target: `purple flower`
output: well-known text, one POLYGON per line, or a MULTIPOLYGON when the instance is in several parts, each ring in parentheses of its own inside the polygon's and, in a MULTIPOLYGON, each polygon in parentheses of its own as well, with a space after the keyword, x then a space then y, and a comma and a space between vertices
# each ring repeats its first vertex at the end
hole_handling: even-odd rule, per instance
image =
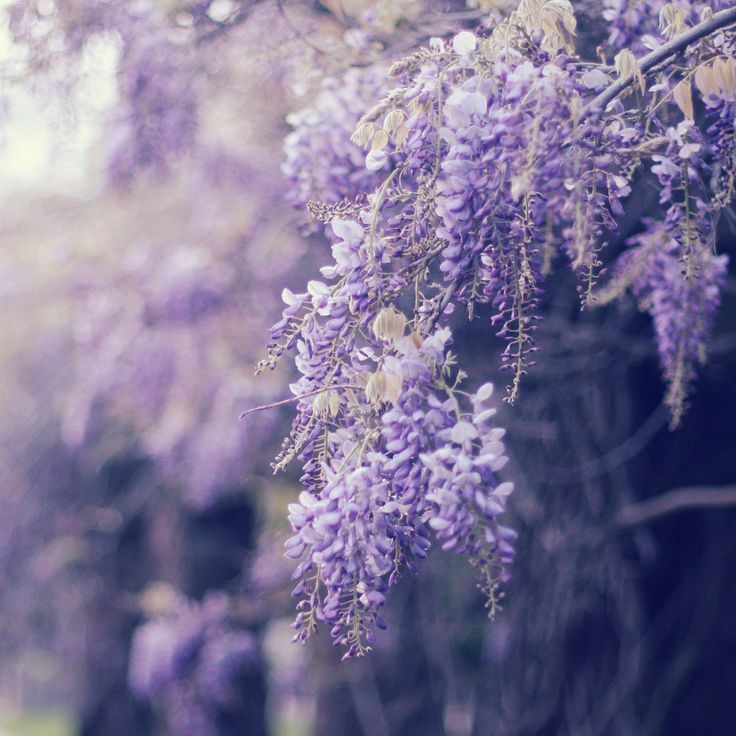
POLYGON ((213 593, 200 603, 181 598, 167 611, 151 619, 137 629, 133 641, 128 681, 135 693, 160 705, 172 736, 207 735, 214 728, 218 708, 228 708, 238 699, 241 679, 259 665, 259 651, 256 637, 250 632, 236 627, 229 617, 227 600, 220 593, 213 593))

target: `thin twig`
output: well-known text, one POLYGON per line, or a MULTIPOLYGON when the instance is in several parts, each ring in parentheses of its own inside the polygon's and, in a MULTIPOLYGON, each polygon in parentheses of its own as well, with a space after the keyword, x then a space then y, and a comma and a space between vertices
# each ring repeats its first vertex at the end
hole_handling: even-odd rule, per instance
POLYGON ((639 454, 648 444, 666 423, 668 414, 663 404, 659 404, 642 425, 622 443, 603 455, 580 463, 572 467, 561 467, 553 466, 548 468, 546 482, 553 484, 565 485, 575 481, 588 481, 609 474, 639 454))
POLYGON ((251 408, 241 413, 239 418, 241 419, 250 414, 259 411, 265 410, 292 403, 332 390, 353 389, 358 389, 363 390, 364 387, 351 384, 337 384, 323 387, 307 392, 298 396, 291 397, 281 400, 251 408))
POLYGON ((426 330, 426 334, 430 334, 433 330, 440 318, 452 299, 455 293, 462 283, 462 279, 458 278, 451 283, 443 292, 442 297, 437 308, 428 323, 426 330))
POLYGON ((233 15, 224 21, 216 22, 213 27, 197 36, 194 44, 201 45, 209 43, 245 22, 251 14, 253 7, 263 0, 252 0, 251 2, 242 7, 233 15))
POLYGON ((277 0, 277 5, 280 16, 289 30, 299 39, 305 43, 310 48, 322 56, 326 55, 326 51, 315 44, 299 29, 292 23, 287 14, 283 4, 283 0, 277 0))

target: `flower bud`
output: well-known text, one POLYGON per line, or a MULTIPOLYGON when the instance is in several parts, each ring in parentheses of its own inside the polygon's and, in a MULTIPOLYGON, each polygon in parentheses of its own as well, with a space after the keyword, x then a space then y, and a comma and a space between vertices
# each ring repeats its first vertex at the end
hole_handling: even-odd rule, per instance
POLYGON ((339 399, 338 394, 334 391, 324 391, 317 396, 314 400, 312 406, 313 411, 316 416, 320 416, 333 417, 337 415, 339 408, 339 399))
POLYGON ((671 3, 669 3, 661 9, 659 16, 659 28, 666 37, 671 39, 683 32, 686 28, 685 22, 686 16, 685 11, 671 3))
POLYGON ((374 320, 372 328, 373 332, 377 339, 387 341, 395 342, 403 337, 407 320, 404 315, 392 307, 381 309, 374 320))
POLYGON ((362 123, 352 135, 350 140, 358 146, 365 147, 370 143, 376 131, 376 126, 372 123, 362 123))
POLYGON ((384 130, 378 130, 375 134, 373 138, 371 150, 374 151, 379 151, 383 149, 388 144, 389 140, 388 133, 384 130))
POLYGON ((393 372, 378 371, 371 376, 366 387, 366 395, 369 401, 375 405, 385 402, 395 403, 400 395, 403 384, 403 379, 401 375, 393 372))
POLYGON ((403 111, 399 110, 393 110, 387 114, 384 120, 383 125, 384 131, 389 135, 395 135, 404 122, 406 117, 403 111))
POLYGON ((736 94, 736 60, 731 57, 727 59, 718 58, 710 64, 704 64, 698 67, 694 75, 696 86, 704 98, 713 95, 720 95, 725 94, 732 95, 736 94))
POLYGON ((461 56, 466 56, 472 53, 475 49, 477 44, 477 40, 474 34, 468 31, 462 31, 453 38, 453 48, 456 53, 461 56))
POLYGON ((673 96, 676 103, 687 119, 693 120, 694 116, 694 112, 690 81, 682 80, 673 88, 673 96))
POLYGON ((638 63, 636 58, 632 52, 627 49, 623 49, 616 55, 614 60, 615 68, 622 82, 624 82, 635 77, 638 72, 638 63))
POLYGON ((614 62, 615 68, 622 82, 626 82, 630 80, 636 80, 643 94, 646 89, 646 84, 645 79, 639 67, 639 62, 633 53, 627 49, 622 49, 614 58, 614 62))
POLYGON ((729 94, 736 94, 736 61, 732 56, 727 59, 720 58, 715 60, 713 64, 713 70, 721 92, 729 94))
POLYGON ((697 68, 694 76, 696 85, 698 89, 705 98, 712 94, 717 94, 719 88, 713 67, 706 65, 702 65, 697 68))

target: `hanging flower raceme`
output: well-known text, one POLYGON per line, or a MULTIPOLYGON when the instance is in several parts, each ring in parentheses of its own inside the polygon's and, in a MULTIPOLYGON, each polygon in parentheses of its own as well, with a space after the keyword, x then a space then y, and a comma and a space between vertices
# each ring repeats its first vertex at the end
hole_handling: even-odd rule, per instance
POLYGON ((351 68, 342 78, 328 78, 322 83, 322 88, 310 105, 288 116, 287 121, 293 128, 284 140, 285 160, 281 168, 289 183, 287 199, 292 205, 302 210, 311 201, 334 204, 373 190, 389 166, 388 154, 382 149, 388 142, 388 134, 384 131, 375 131, 371 139, 373 147, 373 166, 369 169, 364 166, 365 156, 360 146, 349 140, 364 110, 385 94, 388 86, 385 69, 372 67, 367 69, 351 68))
MULTIPOLYGON (((512 486, 496 477, 505 462, 500 429, 492 425, 488 386, 468 395, 459 388, 465 375, 455 367, 448 324, 455 309, 462 305, 472 319, 477 304, 487 304, 506 344, 500 363, 512 376, 506 399, 513 403, 532 360, 545 279, 560 254, 580 278, 581 302, 586 307, 607 290, 594 291, 606 238, 615 230, 635 173, 650 168, 661 189, 663 246, 635 244, 614 269, 613 285, 631 287, 654 320, 674 421, 678 419, 715 312, 726 261, 713 255, 714 205, 706 176, 712 169, 707 142, 693 121, 690 88, 661 75, 653 87, 650 118, 618 99, 601 106, 599 94, 613 82, 610 70, 574 57, 575 17, 566 0, 523 0, 518 9, 492 31, 477 35, 464 30, 447 43, 440 39, 396 62, 388 73, 393 88, 359 119, 351 141, 366 148, 364 168, 342 176, 344 200, 310 205, 313 216, 327 224, 333 259, 301 294, 285 290, 283 319, 272 328, 268 357, 258 368, 272 367, 285 352, 293 350, 300 377, 291 387, 297 414, 275 469, 298 457, 303 465, 304 492, 290 510, 295 535, 288 542, 288 555, 299 560, 297 639, 305 640, 321 620, 330 623, 335 641, 347 647, 347 655, 362 654, 370 644, 385 595, 401 569, 414 569, 434 533, 444 547, 466 554, 478 569, 493 610, 513 552, 513 533, 497 524, 512 486), (670 115, 684 113, 688 119, 675 127, 654 114, 660 109, 670 115), (376 177, 372 191, 359 191, 371 178, 376 177)), ((705 87, 714 154, 722 160, 721 189, 732 187, 730 70, 698 47, 688 50, 688 64, 713 64, 699 76, 705 87)), ((618 57, 619 85, 636 83, 639 97, 648 95, 645 73, 632 53, 618 57)), ((661 43, 690 21, 664 10, 661 43)), ((719 44, 730 50, 733 34, 723 33, 719 44)))
POLYGON ((230 709, 238 701, 240 690, 261 665, 258 644, 254 634, 235 625, 229 612, 227 598, 221 594, 209 594, 201 604, 153 587, 143 596, 148 599, 168 599, 166 607, 139 627, 134 634, 128 680, 134 693, 155 705, 172 736, 206 736, 216 733, 217 711, 230 709))
POLYGON ((617 264, 613 282, 617 293, 630 286, 643 310, 652 316, 661 363, 668 386, 665 402, 671 413, 671 424, 677 427, 685 410, 688 393, 696 374, 696 366, 705 361, 706 347, 720 301, 720 290, 725 282, 728 257, 715 255, 715 225, 713 209, 708 203, 707 184, 711 171, 704 159, 706 143, 701 132, 691 120, 685 120, 665 131, 666 148, 663 153, 654 155, 652 169, 660 186, 660 202, 665 210, 663 222, 648 222, 645 233, 630 240, 632 250, 624 254, 617 264))
POLYGON ((706 347, 720 301, 720 291, 725 281, 727 262, 726 256, 716 256, 706 242, 699 242, 691 254, 683 257, 682 244, 665 228, 655 226, 655 230, 637 238, 638 242, 652 241, 651 258, 645 273, 632 284, 634 293, 643 307, 652 316, 662 366, 669 385, 666 401, 672 412, 672 423, 679 422, 685 407, 688 390, 696 374, 696 366, 705 361, 706 347))
MULTIPOLYGON (((453 375, 448 351, 450 332, 446 327, 423 339, 415 334, 403 337, 390 336, 394 348, 380 359, 365 347, 366 365, 347 369, 355 384, 365 383, 365 389, 338 389, 348 407, 339 429, 333 430, 326 418, 317 419, 324 442, 305 446, 300 458, 310 463, 311 474, 303 479, 308 487, 288 509, 295 534, 287 543, 287 556, 302 560, 297 568, 295 595, 304 596, 296 622, 297 638, 305 640, 321 620, 330 624, 335 642, 347 646, 346 656, 363 654, 373 640, 373 626, 385 626, 379 612, 387 592, 404 567, 414 571, 416 559, 425 557, 432 528, 445 547, 468 555, 481 572, 483 587, 494 610, 498 601, 498 583, 507 577, 506 566, 511 561, 513 532, 498 525, 497 518, 505 509, 505 500, 513 485, 499 482, 496 474, 504 465, 503 431, 490 424, 494 411, 486 405, 493 391, 489 383, 478 391, 468 411, 463 411, 457 386, 461 376, 453 375), (456 483, 451 482, 454 467, 466 469, 456 483), (455 465, 447 466, 449 456, 455 465)), ((380 312, 373 324, 387 321, 380 312)), ((395 326, 402 320, 392 317, 395 326)))

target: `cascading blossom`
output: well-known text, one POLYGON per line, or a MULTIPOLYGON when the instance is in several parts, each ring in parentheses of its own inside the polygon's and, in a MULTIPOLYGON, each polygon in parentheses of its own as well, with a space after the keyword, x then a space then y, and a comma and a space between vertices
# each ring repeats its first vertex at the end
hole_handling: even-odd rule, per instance
POLYGON ((660 32, 668 36, 672 36, 698 21, 704 12, 714 12, 726 7, 728 3, 723 0, 712 0, 708 2, 700 2, 696 0, 679 0, 675 3, 670 3, 665 0, 604 0, 603 18, 608 22, 609 31, 608 42, 612 49, 619 50, 625 48, 638 54, 643 53, 657 46, 661 41, 658 36, 660 32))
POLYGON ((163 31, 146 33, 136 30, 121 61, 119 81, 124 102, 123 113, 115 122, 111 136, 109 174, 115 183, 128 182, 146 169, 161 174, 173 159, 193 147, 198 128, 199 86, 197 77, 187 78, 175 73, 177 68, 193 67, 190 49, 170 43, 163 31))
POLYGON ((720 291, 725 281, 728 260, 726 256, 715 256, 711 248, 701 247, 687 258, 686 268, 691 268, 691 275, 683 274, 682 246, 667 229, 660 226, 635 240, 650 250, 650 260, 644 273, 632 285, 632 290, 644 309, 651 314, 664 373, 669 385, 666 402, 672 411, 673 422, 678 422, 684 410, 688 389, 696 374, 696 366, 705 360, 706 347, 720 301, 720 291))
POLYGON ((370 168, 365 166, 366 154, 350 138, 364 109, 387 92, 387 81, 385 68, 350 68, 341 78, 329 78, 323 81, 322 88, 310 105, 288 116, 287 121, 292 128, 284 143, 285 159, 281 169, 290 183, 286 198, 295 207, 302 209, 312 200, 333 204, 373 190, 380 180, 381 172, 389 167, 389 159, 385 151, 373 152, 370 168))
POLYGON ((226 596, 214 592, 200 603, 181 598, 168 610, 152 618, 137 629, 133 640, 129 673, 130 686, 138 696, 149 701, 161 711, 170 733, 175 736, 205 736, 216 733, 217 710, 230 708, 238 699, 242 680, 260 667, 260 655, 256 637, 253 633, 235 626, 231 622, 226 596))
POLYGON ((432 528, 445 547, 469 555, 482 572, 484 586, 494 608, 497 603, 496 584, 507 576, 504 566, 511 562, 513 533, 496 523, 513 485, 499 482, 495 473, 506 463, 500 429, 489 426, 494 410, 486 406, 493 390, 489 383, 476 393, 472 414, 461 413, 456 392, 447 385, 449 330, 445 327, 423 340, 416 335, 396 338, 393 354, 385 356, 381 370, 368 373, 361 368, 352 380, 365 383, 363 396, 344 390, 353 415, 342 428, 332 431, 323 419, 324 447, 320 458, 308 449, 300 457, 311 461, 310 474, 303 479, 308 488, 289 509, 291 523, 296 533, 287 543, 287 556, 303 559, 294 575, 300 580, 294 594, 305 596, 296 620, 297 638, 307 639, 320 619, 330 624, 335 642, 347 646, 346 656, 362 654, 373 640, 373 626, 385 626, 379 612, 387 591, 404 566, 415 571, 415 559, 425 558, 432 528), (452 453, 454 465, 466 471, 457 483, 449 482, 448 453, 452 453))
POLYGON ((643 310, 652 316, 660 359, 668 387, 665 402, 671 413, 671 424, 677 427, 685 410, 688 393, 696 374, 696 366, 705 361, 706 347, 720 302, 720 291, 725 281, 728 257, 715 255, 715 223, 713 210, 707 201, 707 182, 712 168, 705 162, 706 142, 701 132, 692 121, 687 119, 665 131, 666 151, 653 156, 652 170, 660 186, 660 202, 666 211, 663 222, 648 222, 646 232, 629 240, 632 251, 624 253, 616 266, 614 281, 617 291, 630 286, 643 310))
MULTIPOLYGON (((315 218, 327 224, 333 259, 301 294, 285 290, 283 319, 272 328, 268 356, 258 368, 272 367, 285 352, 293 351, 300 378, 291 386, 297 413, 275 469, 298 457, 302 463, 304 491, 289 512, 295 535, 287 542, 288 555, 297 560, 297 639, 305 640, 322 620, 350 656, 365 652, 382 620, 379 611, 389 587, 403 567, 413 570, 428 548, 432 530, 445 548, 465 553, 478 568, 493 610, 513 552, 513 532, 498 524, 512 486, 497 476, 505 461, 501 429, 490 424, 489 386, 467 395, 459 388, 464 377, 451 352, 449 322, 458 305, 472 317, 477 304, 490 304, 492 317, 506 343, 500 363, 512 376, 506 399, 513 403, 532 359, 545 282, 560 254, 578 276, 584 308, 630 286, 654 320, 674 424, 678 421, 713 319, 727 262, 711 253, 715 210, 732 196, 729 70, 715 65, 712 48, 690 47, 687 65, 711 64, 699 79, 706 88, 712 150, 693 120, 687 79, 676 84, 659 68, 650 89, 635 56, 627 51, 615 64, 621 83, 637 82, 636 104, 647 104, 646 115, 617 98, 602 104, 600 95, 613 83, 610 69, 579 61, 574 52, 575 15, 566 0, 523 0, 516 11, 491 31, 458 33, 449 43, 440 39, 394 63, 388 73, 394 87, 359 119, 352 140, 368 150, 364 169, 345 178, 344 200, 309 206, 315 218), (607 240, 624 211, 635 173, 649 168, 659 185, 663 219, 650 229, 662 235, 662 246, 635 244, 613 268, 614 278, 602 289, 595 288, 607 240), (711 201, 706 176, 713 168, 708 149, 721 159, 722 202, 711 201), (349 191, 356 180, 381 172, 371 192, 349 191), (676 126, 667 120, 682 112, 687 119, 676 126)), ((655 47, 682 32, 693 19, 665 5, 652 31, 655 47)), ((716 40, 724 53, 733 47, 733 33, 722 31, 716 40)))

